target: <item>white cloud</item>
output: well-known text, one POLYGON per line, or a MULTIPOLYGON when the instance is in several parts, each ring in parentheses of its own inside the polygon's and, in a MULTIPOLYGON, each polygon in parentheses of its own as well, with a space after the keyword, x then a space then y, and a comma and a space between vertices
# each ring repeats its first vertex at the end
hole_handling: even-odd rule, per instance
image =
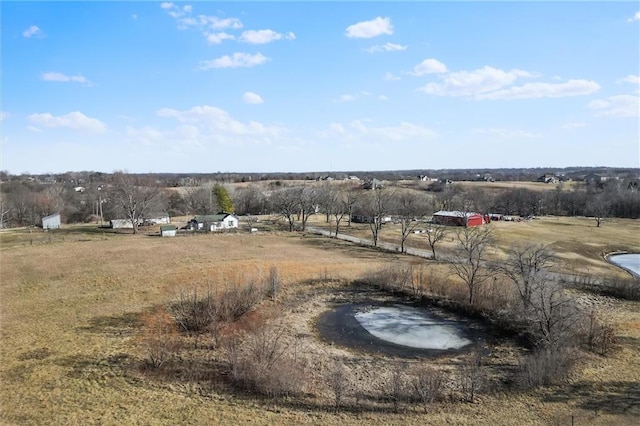
POLYGON ((357 100, 355 95, 347 94, 342 94, 338 99, 339 102, 348 102, 357 100))
POLYGON ((370 53, 386 52, 395 51, 402 51, 407 49, 407 46, 404 46, 399 44, 389 43, 389 42, 382 45, 376 45, 364 50, 370 53))
POLYGON ((573 129, 587 127, 588 125, 587 123, 581 122, 567 122, 569 123, 565 123, 562 127, 564 129, 573 129))
POLYGON ((259 95, 253 92, 245 92, 243 95, 243 101, 248 104, 260 104, 264 103, 264 102, 263 98, 259 95))
POLYGON ((598 110, 595 116, 602 117, 636 117, 640 116, 640 97, 632 95, 619 95, 617 96, 613 96, 603 99, 591 101, 587 106, 592 109, 598 110))
POLYGON ((363 21, 349 26, 346 30, 346 36, 350 38, 372 38, 384 34, 390 35, 393 34, 393 27, 389 18, 376 17, 375 19, 368 21, 363 21))
POLYGON ((348 126, 355 131, 358 135, 369 137, 383 141, 403 141, 418 138, 433 138, 438 134, 433 130, 426 127, 403 121, 399 125, 393 126, 381 126, 377 127, 373 126, 368 126, 361 120, 354 120, 348 126))
POLYGON ((379 100, 386 101, 390 99, 387 96, 383 95, 379 95, 378 98, 379 100))
POLYGON ((636 85, 639 85, 640 83, 640 76, 636 75, 628 75, 628 76, 619 80, 619 82, 624 82, 636 85))
POLYGON ((219 44, 228 39, 232 39, 236 38, 234 36, 224 32, 220 32, 216 33, 206 33, 205 36, 209 44, 219 44))
POLYGON ((437 60, 432 58, 428 58, 423 61, 419 64, 415 66, 412 75, 418 76, 427 75, 425 74, 443 73, 447 72, 447 68, 445 64, 437 60))
POLYGON ((53 116, 51 113, 33 114, 27 117, 32 124, 42 127, 48 127, 52 128, 61 127, 76 130, 87 131, 96 133, 100 133, 105 131, 107 127, 104 123, 97 119, 88 117, 82 113, 77 111, 76 111, 60 116, 53 116))
POLYGON ((640 11, 638 11, 632 17, 627 20, 629 22, 640 21, 640 11))
POLYGON ((532 139, 539 138, 540 135, 525 131, 517 129, 497 128, 477 128, 472 130, 474 133, 487 135, 511 140, 514 139, 532 139))
POLYGON ((462 71, 449 73, 442 76, 443 83, 429 83, 418 89, 423 92, 428 94, 440 96, 471 96, 478 95, 500 89, 511 84, 519 77, 531 77, 532 74, 522 70, 516 69, 505 71, 488 66, 472 71, 462 71))
POLYGON ((395 76, 390 72, 386 72, 383 79, 391 81, 394 80, 401 80, 401 77, 395 76))
POLYGON ((37 26, 35 25, 30 26, 30 27, 23 31, 22 35, 26 38, 36 37, 40 37, 44 36, 44 34, 42 30, 37 26))
POLYGON ((209 69, 226 68, 251 67, 263 64, 270 59, 260 53, 252 55, 252 54, 236 52, 232 56, 226 55, 219 58, 201 62, 200 69, 205 70, 209 69))
POLYGON ((147 126, 137 129, 131 126, 127 126, 125 130, 127 138, 131 141, 137 142, 146 145, 152 145, 156 141, 163 139, 163 133, 160 131, 151 127, 147 126))
POLYGON ((493 100, 502 99, 506 100, 511 99, 524 99, 553 98, 579 96, 587 95, 597 91, 601 88, 596 82, 588 80, 570 80, 564 83, 528 83, 521 86, 508 88, 508 89, 494 91, 489 93, 483 93, 476 95, 477 99, 488 99, 493 100))
POLYGON ((229 143, 254 143, 258 142, 269 143, 286 132, 284 128, 277 126, 263 124, 255 121, 243 122, 236 120, 227 112, 219 108, 207 105, 194 107, 188 110, 182 111, 168 108, 164 108, 157 111, 157 116, 175 119, 183 125, 179 129, 182 135, 186 130, 194 143, 203 144, 208 142, 229 143))
POLYGON ((0 121, 3 121, 9 118, 12 115, 8 112, 4 111, 0 111, 0 121))
POLYGON ((239 38, 239 41, 252 44, 265 44, 274 41, 282 39, 293 40, 295 39, 295 34, 291 32, 284 34, 278 33, 272 30, 269 29, 265 30, 248 30, 243 32, 239 38))
POLYGON ((54 72, 46 72, 41 75, 41 79, 45 81, 60 82, 74 82, 89 85, 92 83, 83 76, 79 75, 71 76, 60 73, 54 72))
POLYGON ((211 31, 217 31, 227 29, 237 29, 242 28, 242 24, 240 20, 236 18, 221 18, 216 16, 202 15, 196 17, 190 16, 193 9, 191 5, 186 5, 181 8, 171 2, 163 2, 160 7, 167 11, 168 15, 177 20, 177 29, 184 30, 194 28, 201 30, 204 36, 208 37, 211 31))

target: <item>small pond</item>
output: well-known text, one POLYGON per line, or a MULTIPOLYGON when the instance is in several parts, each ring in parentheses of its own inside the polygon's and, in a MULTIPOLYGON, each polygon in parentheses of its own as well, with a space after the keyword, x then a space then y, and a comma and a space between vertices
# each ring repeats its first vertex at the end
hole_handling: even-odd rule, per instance
POLYGON ((627 254, 616 254, 608 256, 608 260, 612 263, 632 273, 636 276, 640 277, 640 253, 629 253, 627 254))
POLYGON ((483 334, 479 327, 464 319, 449 319, 426 308, 401 304, 346 304, 329 311, 320 317, 317 324, 318 330, 325 339, 338 344, 370 352, 409 357, 452 353, 468 349, 473 343, 483 339, 483 334))

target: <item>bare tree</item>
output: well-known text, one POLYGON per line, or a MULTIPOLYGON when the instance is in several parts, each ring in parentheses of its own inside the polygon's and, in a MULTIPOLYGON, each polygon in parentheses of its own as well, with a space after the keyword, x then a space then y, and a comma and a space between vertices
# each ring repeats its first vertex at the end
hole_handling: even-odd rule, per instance
POLYGON ((348 221, 347 226, 351 226, 351 219, 353 211, 359 200, 362 193, 354 189, 350 189, 345 192, 342 204, 343 208, 346 212, 348 221))
POLYGON ((436 261, 436 245, 443 241, 449 233, 449 229, 444 226, 438 225, 432 225, 427 231, 427 240, 432 252, 432 259, 436 261))
POLYGON ((349 380, 346 367, 341 361, 336 361, 329 372, 327 380, 334 397, 334 409, 337 411, 341 405, 349 387, 349 380))
POLYGON ((401 226, 401 252, 404 253, 406 249, 406 242, 409 236, 417 226, 421 223, 420 220, 425 216, 426 208, 425 199, 414 192, 402 192, 396 199, 396 206, 397 214, 399 218, 401 226))
POLYGON ((425 414, 427 413, 429 405, 441 398, 444 390, 445 382, 445 376, 442 372, 429 367, 420 367, 413 372, 411 380, 411 387, 413 391, 414 398, 422 404, 425 414))
POLYGON ((484 263, 486 260, 488 250, 491 248, 492 240, 491 228, 484 226, 476 227, 465 227, 458 231, 456 235, 458 242, 458 247, 455 252, 455 256, 448 259, 448 263, 452 266, 455 274, 463 280, 468 287, 469 291, 469 303, 473 305, 476 301, 476 297, 478 290, 492 275, 492 271, 485 267, 484 263))
POLYGON ((385 218, 389 213, 393 196, 391 191, 384 189, 376 189, 369 192, 367 197, 362 199, 362 202, 360 206, 361 213, 369 218, 368 223, 371 231, 373 244, 376 248, 378 244, 379 234, 382 228, 385 218))
POLYGON ((459 367, 458 371, 459 387, 465 401, 470 402, 474 402, 478 392, 484 388, 486 381, 486 376, 483 367, 484 362, 481 349, 480 347, 475 347, 469 358, 465 359, 459 367))
POLYGON ((533 327, 533 332, 538 338, 538 345, 553 348, 570 345, 574 343, 574 339, 577 334, 576 328, 582 316, 573 299, 567 296, 560 284, 548 281, 543 286, 535 290, 532 300, 532 309, 534 314, 533 327))
POLYGON ((307 223, 310 217, 318 212, 319 208, 319 193, 313 188, 308 187, 304 187, 300 192, 299 204, 301 215, 302 231, 305 231, 307 223))
POLYGON ((211 213, 210 198, 211 200, 210 193, 207 189, 199 187, 186 187, 184 197, 186 202, 188 211, 192 214, 204 214, 211 213))
POLYGON ((532 306, 532 299, 535 293, 540 290, 548 279, 548 271, 552 258, 552 254, 547 246, 527 243, 515 246, 510 249, 508 258, 498 269, 512 281, 519 295, 525 317, 530 313, 532 306))
POLYGON ((138 225, 147 213, 153 208, 157 207, 157 203, 160 198, 160 191, 156 183, 148 179, 138 176, 117 171, 114 175, 114 186, 112 196, 121 211, 132 224, 134 234, 138 233, 138 225))
POLYGON ((297 216, 301 209, 300 205, 300 201, 302 193, 302 188, 288 188, 274 191, 270 199, 273 211, 279 216, 287 220, 290 232, 294 230, 294 224, 297 216))
POLYGON ((603 220, 605 218, 608 216, 611 210, 611 205, 605 194, 601 193, 592 196, 587 202, 586 206, 587 214, 593 217, 596 222, 596 226, 600 227, 603 220))

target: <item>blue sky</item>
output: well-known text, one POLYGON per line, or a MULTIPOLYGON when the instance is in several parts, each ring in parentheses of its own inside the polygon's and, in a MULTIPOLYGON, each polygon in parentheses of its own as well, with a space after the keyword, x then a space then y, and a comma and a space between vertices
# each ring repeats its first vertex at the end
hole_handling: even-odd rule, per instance
POLYGON ((278 172, 466 168, 596 166, 640 167, 639 95, 640 7, 638 2, 130 2, 1 2, 1 169, 14 173, 40 173, 84 170, 146 172, 278 172))

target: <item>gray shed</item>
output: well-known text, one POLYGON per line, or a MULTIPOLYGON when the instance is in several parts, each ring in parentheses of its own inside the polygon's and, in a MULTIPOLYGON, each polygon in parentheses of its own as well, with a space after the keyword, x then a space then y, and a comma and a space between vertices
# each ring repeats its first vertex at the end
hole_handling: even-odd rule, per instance
POLYGON ((43 217, 41 221, 42 221, 42 227, 44 230, 53 229, 59 229, 61 226, 61 220, 60 213, 56 213, 51 215, 43 217))

